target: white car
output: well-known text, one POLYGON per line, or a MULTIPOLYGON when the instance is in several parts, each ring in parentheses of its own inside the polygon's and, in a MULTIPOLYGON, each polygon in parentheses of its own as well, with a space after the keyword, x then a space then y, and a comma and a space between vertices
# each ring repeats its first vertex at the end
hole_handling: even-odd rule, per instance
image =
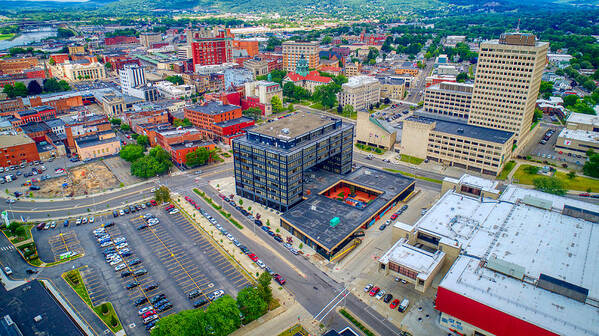
POLYGON ((124 242, 125 243, 121 243, 116 246, 117 249, 122 249, 128 247, 128 243, 124 242))
POLYGON ((121 254, 125 253, 130 252, 130 249, 128 248, 122 248, 124 249, 120 249, 116 252, 119 254, 121 254))
POLYGON ((168 213, 172 215, 177 213, 180 211, 178 209, 174 209, 170 211, 170 212, 168 213))
POLYGON ((257 265, 261 268, 265 268, 266 266, 259 258, 256 262, 257 265))
POLYGON ((154 310, 154 307, 152 306, 146 306, 148 307, 144 307, 139 310, 138 311, 138 315, 142 315, 146 312, 153 310, 154 310))
POLYGON ((124 211, 122 209, 119 211, 119 215, 121 216, 125 215, 124 211))
POLYGON ((113 242, 111 241, 103 243, 99 246, 102 247, 107 247, 113 245, 113 242))
POLYGON ((82 219, 81 218, 77 218, 76 221, 76 225, 80 225, 82 223, 82 219))
POLYGON ((364 287, 364 292, 367 293, 372 289, 373 285, 373 284, 370 283, 368 284, 364 287))
POLYGON ((224 291, 222 290, 215 290, 217 291, 213 292, 212 297, 213 295, 213 300, 215 300, 223 296, 224 295, 224 291))
POLYGON ((111 267, 112 266, 115 266, 122 262, 122 260, 119 256, 119 258, 116 258, 109 263, 111 267))
POLYGON ((234 236, 233 236, 230 234, 229 233, 226 237, 231 241, 235 240, 234 236))
POLYGON ((153 187, 151 190, 151 192, 154 192, 159 189, 157 187, 153 187))
POLYGON ((382 297, 386 294, 385 290, 381 289, 375 296, 375 297, 377 300, 381 300, 382 297))
POLYGON ((156 314, 152 314, 154 315, 151 315, 147 317, 143 320, 144 324, 147 324, 159 318, 160 317, 156 314))
POLYGON ((11 275, 13 273, 11 269, 9 268, 11 267, 6 266, 5 268, 4 266, 4 271, 7 276, 11 275))
POLYGON ((119 238, 115 238, 113 241, 114 243, 118 244, 126 242, 126 238, 124 237, 117 237, 119 238))
POLYGON ((89 219, 89 223, 94 223, 95 219, 94 216, 90 216, 89 219))

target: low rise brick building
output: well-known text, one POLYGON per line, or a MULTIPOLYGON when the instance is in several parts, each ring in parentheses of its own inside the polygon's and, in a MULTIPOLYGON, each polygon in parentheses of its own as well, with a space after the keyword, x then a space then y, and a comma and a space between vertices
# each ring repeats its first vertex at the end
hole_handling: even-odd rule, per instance
POLYGON ((32 162, 40 159, 35 142, 23 132, 18 134, 6 135, 0 135, 0 167, 7 167, 25 162, 32 162))

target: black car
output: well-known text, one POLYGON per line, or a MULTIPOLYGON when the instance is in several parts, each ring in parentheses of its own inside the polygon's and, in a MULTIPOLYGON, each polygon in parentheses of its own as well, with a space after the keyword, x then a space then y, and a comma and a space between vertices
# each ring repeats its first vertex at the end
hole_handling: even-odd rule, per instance
POLYGON ((146 224, 142 224, 138 226, 137 229, 137 230, 141 230, 146 228, 149 226, 146 224))
POLYGON ((144 291, 149 291, 154 289, 158 287, 158 283, 153 283, 149 284, 144 287, 144 291))
POLYGON ((391 294, 386 294, 383 299, 383 300, 385 303, 389 303, 393 298, 393 295, 391 294))
POLYGON ((243 215, 246 216, 250 213, 244 209, 242 209, 240 210, 243 215))
POLYGON ((160 312, 163 312, 172 308, 174 306, 170 303, 168 303, 156 309, 160 312))
POLYGON ((166 298, 166 295, 162 293, 160 294, 158 294, 151 298, 151 300, 150 300, 152 304, 155 304, 161 300, 166 298))
POLYGON ((188 299, 190 299, 190 300, 197 297, 201 295, 203 293, 199 290, 194 290, 188 293, 188 299))
POLYGON ((123 211, 125 214, 129 214, 130 212, 129 207, 128 209, 127 207, 123 209, 123 211))
POLYGON ((32 269, 27 269, 26 272, 28 274, 35 274, 39 272, 38 270, 32 269))
POLYGON ((401 209, 401 211, 404 211, 408 209, 408 205, 403 205, 401 209))
POLYGON ((259 226, 262 226, 263 224, 261 220, 257 219, 253 221, 255 222, 254 223, 259 226))
POLYGON ((127 251, 119 254, 123 257, 127 257, 132 255, 133 254, 129 251, 127 251))
POLYGON ((131 213, 135 213, 136 212, 136 208, 133 206, 129 206, 129 209, 131 213))
POLYGON ((208 303, 209 301, 206 299, 199 299, 199 300, 194 302, 193 304, 194 308, 198 308, 208 303))
POLYGON ((283 242, 283 239, 279 236, 275 236, 273 237, 276 241, 280 242, 283 242))
POLYGON ((144 269, 140 269, 133 272, 134 276, 138 277, 143 275, 147 273, 148 272, 144 269))
POLYGON ((104 227, 110 227, 115 225, 115 223, 113 222, 106 222, 108 223, 104 224, 104 227))
POLYGON ((247 254, 249 251, 249 249, 248 248, 244 246, 240 246, 240 250, 245 253, 247 254))
POLYGON ((142 209, 140 205, 137 204, 133 207, 135 207, 136 211, 140 211, 142 209))
POLYGON ((141 260, 139 258, 135 258, 135 259, 130 260, 128 263, 129 266, 133 266, 141 263, 141 260))
POLYGON ((122 270, 121 275, 122 278, 131 276, 132 274, 132 272, 130 271, 123 271, 122 270))
POLYGON ((382 224, 379 228, 379 230, 383 231, 388 226, 386 224, 382 224))
POLYGON ((155 325, 157 320, 156 320, 149 322, 145 327, 146 330, 148 330, 152 329, 155 325))
POLYGON ((140 285, 139 284, 139 283, 135 281, 133 282, 127 283, 125 287, 125 288, 129 290, 134 288, 140 285))
POLYGON ((164 305, 169 304, 169 303, 168 299, 164 298, 154 303, 155 308, 156 307, 160 307, 164 305))
POLYGON ((148 206, 148 208, 152 206, 151 202, 146 202, 145 204, 147 208, 148 206))
POLYGON ((119 213, 115 210, 113 212, 113 217, 118 217, 119 213))
POLYGON ((135 306, 138 306, 143 304, 149 301, 148 300, 146 297, 142 297, 140 298, 139 298, 134 302, 135 306))

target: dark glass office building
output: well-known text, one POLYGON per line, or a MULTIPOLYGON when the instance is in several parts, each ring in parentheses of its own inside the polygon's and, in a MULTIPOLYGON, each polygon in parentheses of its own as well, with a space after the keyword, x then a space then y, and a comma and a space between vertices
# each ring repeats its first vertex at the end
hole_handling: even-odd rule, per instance
POLYGON ((304 189, 304 172, 311 168, 318 168, 341 174, 350 173, 352 164, 354 126, 331 116, 307 113, 297 113, 293 115, 263 124, 248 130, 246 136, 234 139, 233 146, 236 194, 280 211, 286 211, 307 195, 304 189))

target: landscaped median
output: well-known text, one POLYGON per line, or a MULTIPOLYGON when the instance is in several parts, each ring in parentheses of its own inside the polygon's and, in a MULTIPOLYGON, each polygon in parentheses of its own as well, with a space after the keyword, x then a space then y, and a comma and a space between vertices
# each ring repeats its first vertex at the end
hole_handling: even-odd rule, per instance
MULTIPOLYGON (((571 175, 561 171, 555 171, 551 179, 560 185, 560 189, 569 190, 593 192, 599 191, 599 179, 580 176, 575 174, 571 175)), ((548 179, 548 177, 539 173, 542 169, 537 166, 522 164, 517 169, 513 176, 514 183, 529 185, 534 185, 538 187, 538 182, 536 185, 534 180, 543 179, 548 179)))
POLYGON ((117 332, 123 329, 117 314, 110 302, 106 302, 96 306, 92 306, 92 303, 78 268, 64 273, 61 276, 77 294, 94 312, 113 332, 117 332))
POLYGON ((375 334, 365 326, 348 312, 344 309, 340 309, 339 311, 341 315, 342 315, 346 318, 359 329, 366 335, 369 336, 375 336, 375 334))
POLYGON ((389 168, 384 168, 384 170, 395 173, 399 173, 405 176, 411 177, 422 180, 440 184, 442 183, 442 180, 435 179, 427 177, 417 175, 403 171, 389 168))
POLYGON ((203 192, 195 188, 192 190, 201 197, 215 209, 229 221, 239 229, 243 229, 243 225, 242 225, 232 218, 231 214, 223 210, 221 206, 217 205, 214 201, 203 192))

